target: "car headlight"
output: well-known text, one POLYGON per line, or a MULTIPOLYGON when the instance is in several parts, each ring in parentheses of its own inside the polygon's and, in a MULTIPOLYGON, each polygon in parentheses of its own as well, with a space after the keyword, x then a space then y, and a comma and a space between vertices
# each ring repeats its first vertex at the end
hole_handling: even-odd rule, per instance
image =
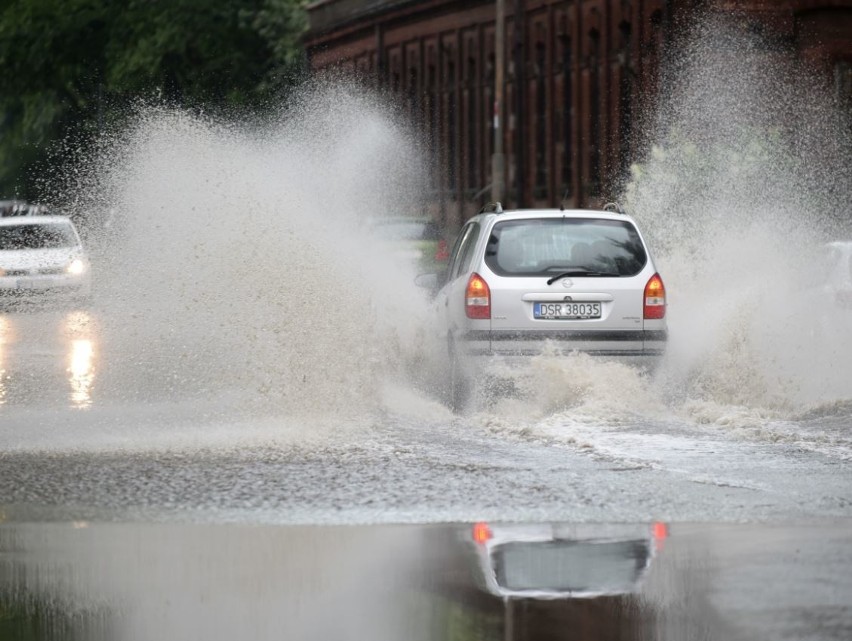
POLYGON ((73 275, 80 275, 85 272, 86 268, 85 262, 81 259, 77 258, 77 259, 72 260, 66 268, 66 273, 73 275))

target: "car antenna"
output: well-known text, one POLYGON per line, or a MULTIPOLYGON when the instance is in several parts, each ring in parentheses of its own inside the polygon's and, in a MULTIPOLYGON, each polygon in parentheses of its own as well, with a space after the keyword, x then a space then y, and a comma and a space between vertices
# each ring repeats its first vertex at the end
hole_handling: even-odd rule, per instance
POLYGON ((566 189, 560 202, 560 206, 559 207, 560 211, 564 211, 565 209, 565 201, 567 200, 569 193, 569 189, 566 189))
POLYGON ((483 213, 503 213, 502 204, 498 201, 488 203, 481 208, 478 213, 482 214, 483 213))

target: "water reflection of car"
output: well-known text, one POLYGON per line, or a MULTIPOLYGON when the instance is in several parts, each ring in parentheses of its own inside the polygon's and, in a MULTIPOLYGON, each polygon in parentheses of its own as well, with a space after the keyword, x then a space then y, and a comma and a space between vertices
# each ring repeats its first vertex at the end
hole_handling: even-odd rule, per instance
POLYGON ((42 299, 56 297, 86 300, 91 294, 91 279, 89 262, 78 232, 70 218, 62 216, 28 216, 0 218, 0 295, 7 299, 42 299))
POLYGON ((430 218, 414 217, 388 217, 371 220, 369 224, 369 229, 372 236, 389 245, 392 255, 403 261, 407 261, 421 271, 439 271, 446 263, 449 257, 448 245, 438 224, 430 218))
POLYGON ((492 524, 480 522, 473 525, 469 533, 469 540, 473 545, 477 562, 475 573, 482 588, 499 597, 542 599, 589 598, 627 594, 637 591, 667 530, 665 524, 579 526, 574 524, 492 524))
POLYGON ((852 241, 835 241, 828 243, 825 247, 826 251, 824 273, 824 281, 823 288, 830 302, 837 307, 843 309, 852 309, 852 241))

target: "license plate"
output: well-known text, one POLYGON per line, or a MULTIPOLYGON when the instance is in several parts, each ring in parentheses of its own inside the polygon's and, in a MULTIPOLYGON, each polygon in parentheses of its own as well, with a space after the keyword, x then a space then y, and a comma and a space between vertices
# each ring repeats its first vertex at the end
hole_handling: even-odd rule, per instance
POLYGON ((601 317, 601 303, 597 302, 565 302, 561 303, 534 303, 534 318, 539 319, 593 319, 601 317))

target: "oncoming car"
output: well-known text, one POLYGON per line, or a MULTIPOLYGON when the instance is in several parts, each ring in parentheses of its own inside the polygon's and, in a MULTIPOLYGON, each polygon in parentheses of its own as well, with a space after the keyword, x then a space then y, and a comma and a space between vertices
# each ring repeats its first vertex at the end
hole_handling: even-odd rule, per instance
POLYGON ((91 279, 88 260, 79 235, 71 219, 63 216, 23 216, 0 218, 0 297, 7 300, 56 298, 86 300, 91 294, 91 279))
POLYGON ((634 219, 618 211, 574 210, 527 210, 505 211, 496 203, 493 210, 476 215, 463 226, 451 254, 448 271, 442 279, 432 275, 417 278, 419 285, 438 289, 434 302, 439 339, 447 343, 452 406, 462 410, 477 382, 487 378, 496 364, 517 364, 539 354, 581 352, 623 360, 645 369, 654 366, 664 352, 667 336, 665 286, 634 219))
POLYGON ((374 219, 369 224, 369 229, 372 235, 388 245, 393 256, 412 265, 418 270, 433 271, 446 263, 449 256, 447 243, 442 234, 440 227, 431 218, 411 217, 390 217, 374 219))

